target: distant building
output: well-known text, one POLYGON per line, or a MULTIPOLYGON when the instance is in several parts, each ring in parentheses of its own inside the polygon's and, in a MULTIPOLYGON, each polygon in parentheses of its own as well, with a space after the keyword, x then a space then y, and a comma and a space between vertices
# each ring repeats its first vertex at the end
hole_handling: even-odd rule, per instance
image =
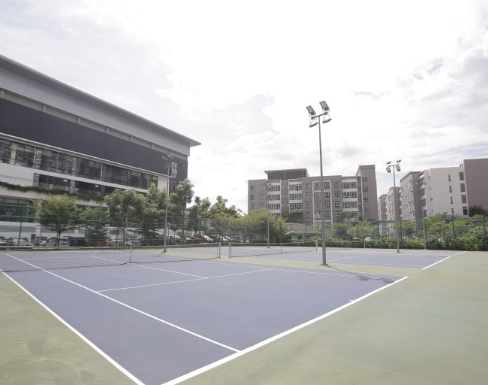
POLYGON ((479 206, 488 212, 488 158, 482 159, 465 159, 461 165, 464 171, 464 179, 462 180, 463 175, 460 174, 460 183, 465 183, 466 189, 466 197, 468 208, 474 206, 479 206))
POLYGON ((400 206, 401 220, 420 221, 422 218, 421 191, 421 187, 419 182, 420 172, 416 171, 411 171, 400 180, 400 206))
POLYGON ((419 173, 419 182, 421 197, 422 217, 425 217, 436 214, 441 214, 452 216, 468 216, 468 210, 467 191, 463 167, 433 168, 419 173))
POLYGON ((331 225, 336 222, 348 221, 366 218, 377 220, 378 210, 375 165, 364 165, 359 167, 355 176, 344 176, 340 175, 324 176, 324 185, 322 186, 320 176, 309 177, 307 169, 294 169, 266 171, 267 179, 248 180, 248 211, 267 209, 273 214, 283 216, 296 214, 305 223, 320 222, 323 214, 327 224, 331 225), (322 196, 322 187, 325 192, 322 196))
POLYGON ((400 201, 400 187, 391 187, 386 195, 385 201, 386 215, 386 221, 395 221, 401 218, 400 201))

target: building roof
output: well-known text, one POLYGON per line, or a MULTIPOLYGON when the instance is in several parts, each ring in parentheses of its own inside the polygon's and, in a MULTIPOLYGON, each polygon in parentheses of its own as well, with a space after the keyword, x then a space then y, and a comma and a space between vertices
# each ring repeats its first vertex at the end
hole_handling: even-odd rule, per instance
POLYGON ((64 83, 26 66, 4 56, 0 54, 0 67, 19 75, 44 85, 48 87, 79 99, 85 102, 102 108, 110 112, 121 115, 134 122, 142 124, 164 132, 164 133, 177 138, 188 143, 189 147, 199 146, 201 143, 195 140, 180 134, 176 132, 117 106, 64 83))

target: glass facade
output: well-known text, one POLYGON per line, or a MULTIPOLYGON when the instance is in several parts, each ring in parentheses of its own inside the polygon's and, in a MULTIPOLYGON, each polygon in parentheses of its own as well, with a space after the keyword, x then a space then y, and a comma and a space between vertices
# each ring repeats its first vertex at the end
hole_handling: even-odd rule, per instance
MULTIPOLYGON (((147 190, 152 183, 157 184, 158 180, 157 176, 85 158, 42 148, 15 142, 0 138, 0 162, 3 163, 36 169, 42 171, 54 172, 60 174, 127 186, 147 190)), ((72 192, 81 192, 92 193, 97 191, 103 193, 103 189, 89 187, 89 183, 71 180, 60 177, 53 177, 39 173, 34 176, 34 183, 37 187, 72 192)), ((109 193, 106 186, 100 186, 105 188, 105 193, 109 193)))

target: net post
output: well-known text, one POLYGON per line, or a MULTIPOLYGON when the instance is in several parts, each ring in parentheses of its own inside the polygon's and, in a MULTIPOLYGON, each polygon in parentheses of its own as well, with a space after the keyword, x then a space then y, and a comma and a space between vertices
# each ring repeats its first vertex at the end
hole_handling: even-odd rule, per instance
POLYGON ((219 241, 218 246, 218 258, 221 259, 221 244, 219 241))
POLYGON ((316 238, 315 243, 315 251, 319 250, 318 249, 318 241, 316 238))
POLYGON ((232 254, 232 248, 231 244, 232 246, 231 242, 229 242, 228 255, 229 258, 231 258, 232 254))

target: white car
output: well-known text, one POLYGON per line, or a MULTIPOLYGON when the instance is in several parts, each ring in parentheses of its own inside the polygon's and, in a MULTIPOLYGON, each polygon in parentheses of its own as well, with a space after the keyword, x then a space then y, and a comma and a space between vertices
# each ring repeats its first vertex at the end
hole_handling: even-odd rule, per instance
POLYGON ((40 245, 48 247, 64 246, 69 246, 69 240, 66 238, 59 238, 59 243, 58 241, 58 238, 54 237, 52 237, 45 241, 40 245))

